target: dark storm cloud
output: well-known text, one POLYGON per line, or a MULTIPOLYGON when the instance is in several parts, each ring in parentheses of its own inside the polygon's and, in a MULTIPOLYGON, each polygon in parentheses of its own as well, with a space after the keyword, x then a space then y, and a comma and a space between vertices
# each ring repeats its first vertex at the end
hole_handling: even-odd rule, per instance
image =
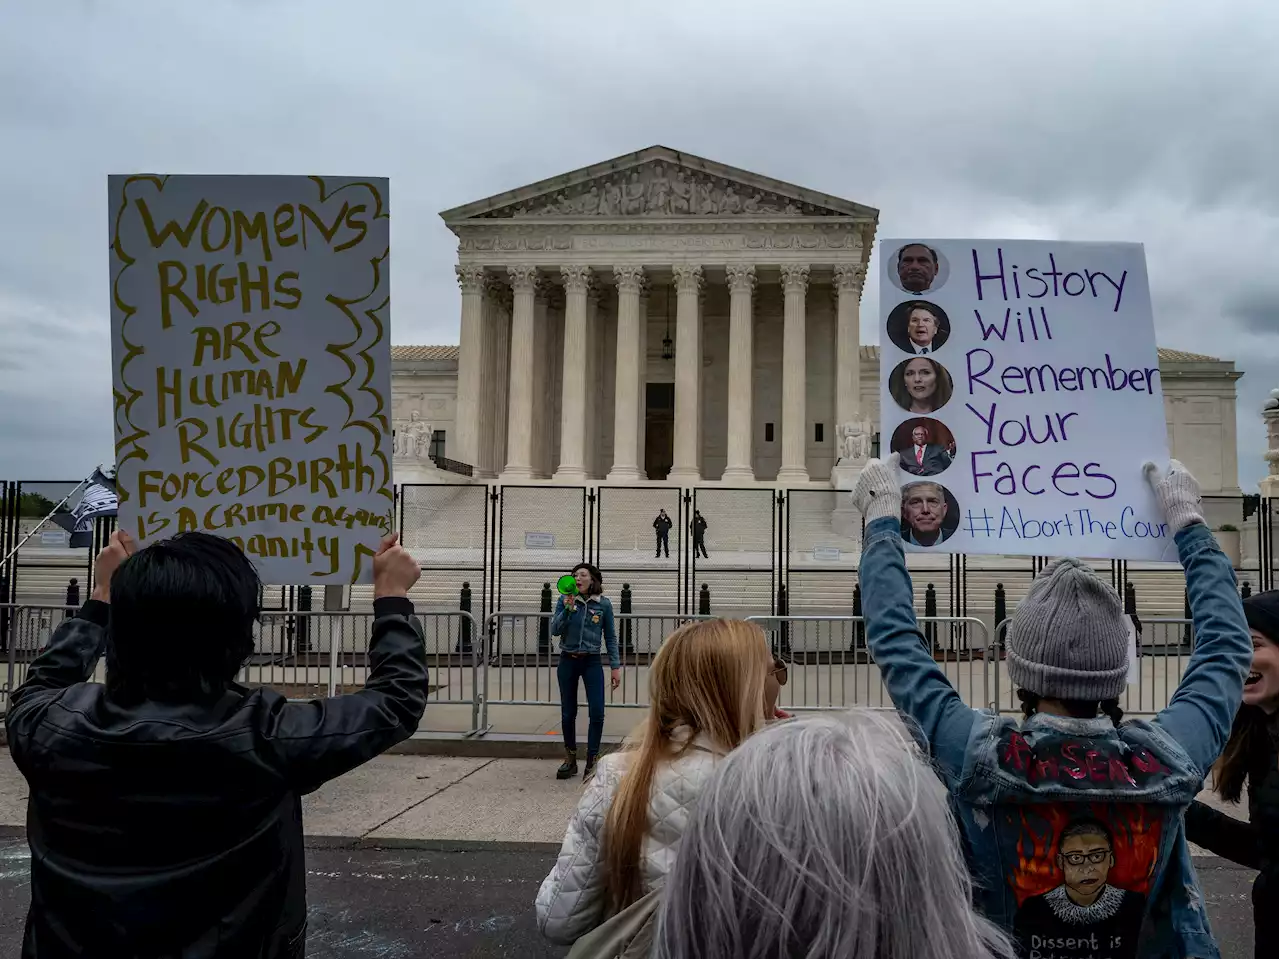
POLYGON ((1257 286, 1250 289, 1242 290, 1227 299, 1223 311, 1226 316, 1249 332, 1275 335, 1277 331, 1277 317, 1280 313, 1280 298, 1274 280, 1269 283, 1260 278, 1257 286))
MULTIPOLYGON (((1046 5, 1000 0, 962 4, 528 3, 441 4, 308 2, 0 3, 0 268, 0 474, 80 472, 110 453, 105 180, 109 171, 372 173, 392 177, 396 340, 457 342, 458 293, 452 274, 455 245, 437 211, 658 142, 881 208, 881 236, 904 234, 1142 240, 1146 246, 1160 344, 1234 359, 1241 370, 1239 437, 1242 483, 1256 481, 1265 443, 1257 410, 1277 378, 1277 11, 1274 2, 1082 2, 1046 5)), ((866 339, 875 340, 876 290, 869 285, 862 312, 866 339)))

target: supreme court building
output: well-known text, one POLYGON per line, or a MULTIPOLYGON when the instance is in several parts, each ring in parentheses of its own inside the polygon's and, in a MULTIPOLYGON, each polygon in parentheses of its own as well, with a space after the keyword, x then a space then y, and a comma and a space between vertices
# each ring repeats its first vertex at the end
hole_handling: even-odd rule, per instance
MULTIPOLYGON (((445 211, 441 216, 459 240, 456 271, 461 293, 460 345, 392 347, 397 483, 467 482, 462 476, 436 468, 441 458, 471 467, 474 482, 573 484, 595 483, 813 487, 846 487, 862 462, 840 447, 841 427, 855 423, 874 434, 879 418, 878 347, 859 343, 860 300, 878 221, 877 209, 657 146, 445 211)), ((1207 492, 1238 496, 1235 365, 1212 357, 1161 348, 1159 356, 1171 453, 1188 464, 1207 492)))

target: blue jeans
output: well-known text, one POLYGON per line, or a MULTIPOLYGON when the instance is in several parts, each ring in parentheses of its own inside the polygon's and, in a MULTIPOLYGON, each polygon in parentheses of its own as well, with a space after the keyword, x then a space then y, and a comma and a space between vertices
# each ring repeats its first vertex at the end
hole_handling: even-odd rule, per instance
POLYGON ((585 685, 589 717, 588 736, 588 756, 598 756, 603 730, 605 711, 604 669, 599 654, 575 655, 561 654, 557 668, 557 676, 561 700, 563 740, 567 750, 576 750, 577 689, 579 677, 585 685))

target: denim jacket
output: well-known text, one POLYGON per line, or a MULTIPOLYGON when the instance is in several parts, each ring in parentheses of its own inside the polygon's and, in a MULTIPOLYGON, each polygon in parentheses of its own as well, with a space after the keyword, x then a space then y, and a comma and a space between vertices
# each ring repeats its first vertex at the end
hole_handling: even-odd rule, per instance
POLYGON ((602 638, 607 651, 611 670, 621 668, 612 606, 609 598, 598 596, 583 600, 580 596, 572 611, 566 609, 563 596, 559 596, 551 622, 550 631, 552 635, 560 637, 560 652, 565 653, 587 653, 600 652, 602 645, 602 638))
POLYGON ((916 728, 952 798, 981 911, 1016 938, 1027 959, 1218 959, 1219 951, 1211 933, 1185 837, 1183 815, 1226 740, 1252 658, 1251 642, 1231 565, 1205 525, 1197 524, 1178 533, 1176 541, 1187 582, 1197 645, 1167 707, 1150 722, 1131 720, 1116 728, 1109 718, 1073 719, 1038 713, 1024 722, 966 706, 934 660, 916 622, 898 520, 886 517, 867 526, 860 574, 868 643, 893 702, 916 728))

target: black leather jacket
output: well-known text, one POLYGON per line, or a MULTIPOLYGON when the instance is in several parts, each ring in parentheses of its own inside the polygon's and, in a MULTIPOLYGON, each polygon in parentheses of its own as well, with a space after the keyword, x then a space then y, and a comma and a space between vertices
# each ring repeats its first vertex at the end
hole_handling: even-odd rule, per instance
MULTIPOLYGON (((74 957, 122 959, 248 959, 304 956, 306 926, 305 871, 300 797, 412 735, 426 707, 427 675, 423 637, 406 598, 376 601, 368 680, 362 692, 305 703, 291 703, 270 689, 231 688, 215 705, 146 703, 126 709, 112 702, 102 685, 88 682, 101 651, 110 607, 92 600, 59 627, 14 694, 5 720, 12 758, 31 786, 26 829, 32 853, 31 898, 22 954, 24 959, 74 957)), ((175 623, 174 642, 182 642, 181 623, 175 623)))

